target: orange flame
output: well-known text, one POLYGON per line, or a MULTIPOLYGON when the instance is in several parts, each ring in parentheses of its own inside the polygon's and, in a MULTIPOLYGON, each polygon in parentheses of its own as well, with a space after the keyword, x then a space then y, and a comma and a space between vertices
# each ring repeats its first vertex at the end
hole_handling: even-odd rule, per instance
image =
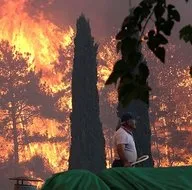
MULTIPOLYGON (((0 39, 8 40, 11 44, 16 46, 16 49, 22 53, 28 52, 32 55, 30 61, 34 63, 33 67, 38 70, 42 70, 44 74, 43 78, 50 86, 54 92, 61 90, 65 90, 65 95, 58 103, 60 108, 69 116, 72 108, 71 101, 71 83, 69 75, 71 74, 73 54, 70 49, 73 45, 74 31, 70 26, 65 30, 55 25, 44 17, 44 16, 41 12, 34 18, 30 17, 26 10, 26 4, 27 0, 5 0, 3 5, 0 8, 0 39), (53 67, 58 63, 59 49, 62 48, 63 52, 69 59, 65 63, 65 70, 54 74, 53 67)), ((29 144, 24 146, 22 150, 19 154, 20 162, 25 162, 30 160, 37 155, 41 155, 48 162, 46 165, 53 173, 62 171, 68 167, 67 161, 69 156, 70 134, 70 120, 68 119, 64 122, 65 128, 61 133, 57 127, 60 124, 55 121, 42 118, 35 118, 32 125, 28 127, 28 131, 30 137, 36 134, 43 135, 47 134, 45 142, 29 142, 29 144), (52 139, 56 137, 63 137, 67 137, 61 142, 52 142, 52 139)), ((114 38, 112 38, 99 48, 98 57, 99 62, 98 67, 98 89, 102 91, 105 82, 112 70, 115 62, 119 57, 116 53, 115 48, 116 42, 114 38)), ((7 142, 5 138, 0 136, 0 151, 1 153, 0 162, 8 160, 9 153, 12 152, 12 142, 7 142)), ((105 131, 106 143, 107 163, 109 167, 111 161, 109 158, 113 156, 111 149, 111 138, 112 132, 105 131), (109 132, 110 136, 107 135, 109 132)), ((113 105, 117 104, 117 95, 113 88, 110 88, 107 95, 107 99, 110 104, 113 105)), ((185 87, 191 85, 191 80, 185 75, 179 84, 181 86, 185 87)), ((162 104, 161 108, 162 110, 166 109, 166 105, 162 104)), ((26 171, 26 174, 35 175, 30 171, 26 171)), ((160 149, 166 152, 165 147, 161 146, 160 149)), ((161 162, 166 166, 166 159, 161 162)))
POLYGON ((31 54, 30 61, 34 63, 34 67, 38 70, 42 69, 46 73, 48 77, 45 76, 46 80, 50 76, 48 75, 52 75, 52 81, 47 81, 52 83, 55 81, 56 83, 60 82, 62 77, 51 74, 52 73, 53 65, 52 63, 58 58, 58 50, 61 46, 65 50, 72 42, 72 38, 74 35, 74 31, 69 25, 68 29, 63 30, 45 18, 41 12, 34 18, 32 19, 26 11, 26 6, 27 0, 10 0, 5 2, 0 8, 0 39, 8 40, 11 44, 16 46, 16 50, 20 51, 22 54, 27 52, 31 54))

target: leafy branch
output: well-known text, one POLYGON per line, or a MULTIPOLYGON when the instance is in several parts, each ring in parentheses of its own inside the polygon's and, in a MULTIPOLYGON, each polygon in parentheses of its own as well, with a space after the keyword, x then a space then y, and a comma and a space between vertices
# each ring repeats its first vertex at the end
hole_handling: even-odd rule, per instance
MULTIPOLYGON (((116 40, 118 40, 117 47, 117 52, 121 51, 121 60, 117 61, 114 66, 113 70, 111 74, 106 82, 106 85, 113 84, 117 84, 117 82, 120 78, 120 81, 118 87, 119 102, 120 102, 125 106, 130 103, 131 100, 135 99, 139 99, 149 104, 149 94, 150 88, 147 81, 149 73, 149 70, 143 58, 141 51, 143 34, 144 34, 148 24, 154 14, 155 28, 150 30, 145 38, 148 47, 161 62, 165 63, 165 55, 166 53, 164 45, 168 44, 168 40, 166 36, 170 36, 175 23, 176 22, 180 22, 180 15, 175 6, 171 4, 167 4, 166 0, 156 0, 152 1, 142 0, 139 4, 132 12, 129 16, 125 18, 122 25, 121 30, 116 36, 116 40)), ((187 42, 192 42, 192 28, 190 24, 180 31, 180 38, 185 40, 187 42)), ((192 73, 192 69, 191 67, 190 73, 192 73)), ((189 1, 185 0, 187 2, 189 1)))
POLYGON ((152 12, 151 10, 151 12, 144 25, 140 36, 140 42, 142 38, 146 29, 147 25, 149 22, 151 18, 154 13, 154 7, 152 12))

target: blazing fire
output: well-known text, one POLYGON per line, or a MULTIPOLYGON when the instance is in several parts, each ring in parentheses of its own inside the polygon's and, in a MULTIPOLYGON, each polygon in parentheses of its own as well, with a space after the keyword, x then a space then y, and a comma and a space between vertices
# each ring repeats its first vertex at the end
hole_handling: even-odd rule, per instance
MULTIPOLYGON (((16 50, 24 54, 29 52, 30 58, 29 62, 33 64, 33 68, 37 71, 42 70, 43 74, 42 82, 46 81, 46 82, 51 89, 53 93, 61 90, 65 90, 65 94, 58 103, 60 108, 69 116, 71 109, 71 102, 70 85, 71 81, 70 74, 72 70, 73 49, 73 43, 74 31, 70 25, 67 29, 60 28, 45 18, 41 11, 35 18, 31 18, 27 11, 26 6, 27 0, 17 0, 19 1, 10 0, 4 2, 0 8, 0 39, 9 41, 10 44, 15 46, 16 50), (59 59, 60 55, 68 59, 65 63, 66 64, 64 69, 56 73, 54 66, 60 64, 59 59), (63 75, 66 76, 63 81, 63 75)), ((55 121, 42 118, 35 118, 27 131, 27 137, 31 138, 34 136, 44 136, 48 139, 47 142, 33 142, 33 140, 29 141, 26 145, 20 147, 19 156, 19 162, 23 163, 28 161, 39 155, 46 160, 48 164, 46 166, 54 173, 67 169, 69 152, 70 136, 69 128, 70 124, 69 118, 65 121, 61 136, 61 131, 58 130, 58 126, 62 124, 55 121), (55 142, 55 138, 62 140, 55 142), (60 156, 57 156, 58 152, 60 156)), ((108 60, 105 64, 105 68, 99 65, 99 80, 98 89, 102 88, 107 75, 109 75, 111 67, 107 66, 112 64, 110 51, 104 45, 103 52, 99 52, 98 57, 101 60, 108 60)), ((1 146, 2 154, 1 162, 6 161, 12 151, 12 142, 7 142, 5 146, 1 146)), ((1 137, 0 139, 1 143, 6 142, 6 138, 1 137)), ((21 130, 25 130, 22 125, 17 127, 21 130)), ((30 173, 30 171, 26 171, 26 175, 30 173)))
POLYGON ((69 26, 65 31, 44 18, 43 14, 39 13, 38 18, 33 19, 27 14, 25 4, 28 1, 24 0, 13 1, 15 0, 10 0, 4 2, 0 9, 0 38, 3 39, 8 40, 11 44, 16 46, 17 50, 18 50, 22 53, 30 52, 31 56, 31 60, 34 60, 34 63, 37 69, 45 69, 43 68, 51 69, 51 63, 57 59, 58 55, 58 51, 59 47, 65 48, 72 43, 72 38, 74 34, 73 29, 69 26))
MULTIPOLYGON (((66 29, 60 28, 45 18, 41 12, 34 19, 29 15, 25 6, 28 1, 26 0, 7 0, 0 6, 0 39, 8 40, 16 49, 22 53, 30 52, 30 62, 33 63, 33 68, 36 70, 43 70, 43 75, 42 82, 46 81, 53 93, 64 89, 65 94, 58 103, 60 108, 66 113, 67 117, 63 125, 56 121, 36 117, 31 125, 27 127, 27 136, 30 140, 24 146, 20 146, 19 153, 19 162, 24 163, 33 159, 39 156, 43 158, 45 167, 53 173, 65 170, 68 166, 68 162, 70 138, 70 124, 69 115, 71 111, 71 77, 73 54, 73 40, 75 32, 72 27, 64 28, 66 29), (55 65, 60 65, 59 57, 63 55, 66 60, 63 70, 55 71, 55 65), (37 140, 39 136, 45 136, 46 141, 37 140), (58 126, 63 129, 59 130, 58 131, 58 126), (61 55, 59 50, 63 50, 61 55), (35 136, 36 141, 33 140, 35 136)), ((118 58, 115 49, 116 42, 114 38, 112 38, 99 48, 98 57, 98 88, 101 93, 105 85, 104 84, 112 69, 114 63, 118 58)), ((158 126, 159 128, 159 133, 154 139, 153 146, 154 154, 157 155, 158 151, 163 153, 165 156, 160 160, 155 160, 161 166, 166 166, 170 162, 166 160, 173 151, 178 154, 179 150, 170 146, 170 145, 166 138, 166 145, 161 144, 157 139, 162 138, 165 133, 166 122, 169 122, 167 116, 162 116, 162 117, 156 118, 153 124, 153 136, 156 135, 155 131, 158 126), (165 121, 163 123, 159 120, 161 118, 165 121)), ((183 89, 191 91, 191 81, 186 70, 181 70, 177 70, 177 76, 175 84, 180 92, 183 89)), ((6 137, 0 136, 0 149, 1 153, 0 158, 0 164, 7 161, 12 150, 12 142, 7 142, 6 137)), ((109 167, 113 154, 111 151, 112 147, 111 142, 112 130, 106 130, 105 133, 107 145, 106 144, 107 161, 109 167)), ((117 101, 117 95, 114 88, 110 88, 107 93, 107 99, 109 104, 115 108, 117 101)), ((183 108, 188 114, 182 116, 190 119, 192 114, 189 108, 180 106, 178 112, 182 113, 183 108)), ((166 111, 168 105, 168 101, 163 101, 158 105, 159 111, 166 111)), ((159 72, 154 69, 158 74, 158 87, 163 85, 162 80, 164 76, 163 72, 159 72)), ((172 98, 180 100, 182 98, 173 93, 172 98)), ((34 171, 26 170, 25 174, 34 175, 34 171)), ((187 159, 188 153, 184 149, 179 153, 185 154, 187 159)), ((187 100, 192 102, 190 92, 187 100)), ((185 129, 190 131, 189 126, 185 126, 185 129)), ((188 164, 192 162, 191 159, 188 159, 188 164)), ((114 123, 108 123, 108 125, 114 125, 114 123)), ((169 51, 173 51, 171 46, 169 51)), ((165 76, 169 78, 170 74, 165 76)), ((115 115, 111 115, 111 117, 116 117, 115 115)), ((22 129, 23 126, 18 126, 22 129)), ((156 99, 154 95, 154 102, 156 99)), ((190 123, 191 125, 192 120, 191 118, 190 123)), ((184 162, 177 163, 177 165, 184 162)), ((170 88, 171 86, 166 87, 170 88)))

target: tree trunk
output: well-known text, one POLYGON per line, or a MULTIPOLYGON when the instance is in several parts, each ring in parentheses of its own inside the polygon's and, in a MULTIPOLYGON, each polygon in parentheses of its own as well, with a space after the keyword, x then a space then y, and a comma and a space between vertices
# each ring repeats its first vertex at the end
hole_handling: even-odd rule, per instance
POLYGON ((19 152, 18 137, 17 126, 16 122, 16 118, 14 108, 13 106, 12 117, 13 132, 13 136, 14 150, 14 157, 15 169, 15 173, 16 175, 18 171, 19 159, 19 152))
POLYGON ((161 165, 161 157, 159 145, 157 132, 154 121, 153 123, 153 127, 154 135, 155 135, 154 142, 157 152, 157 167, 160 167, 161 165))

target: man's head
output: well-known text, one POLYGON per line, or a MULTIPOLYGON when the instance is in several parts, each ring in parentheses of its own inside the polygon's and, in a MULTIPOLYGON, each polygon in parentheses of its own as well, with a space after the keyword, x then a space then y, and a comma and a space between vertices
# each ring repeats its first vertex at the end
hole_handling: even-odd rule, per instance
POLYGON ((127 128, 132 130, 136 128, 136 122, 132 114, 128 112, 128 113, 123 114, 123 116, 121 118, 121 125, 127 128))

